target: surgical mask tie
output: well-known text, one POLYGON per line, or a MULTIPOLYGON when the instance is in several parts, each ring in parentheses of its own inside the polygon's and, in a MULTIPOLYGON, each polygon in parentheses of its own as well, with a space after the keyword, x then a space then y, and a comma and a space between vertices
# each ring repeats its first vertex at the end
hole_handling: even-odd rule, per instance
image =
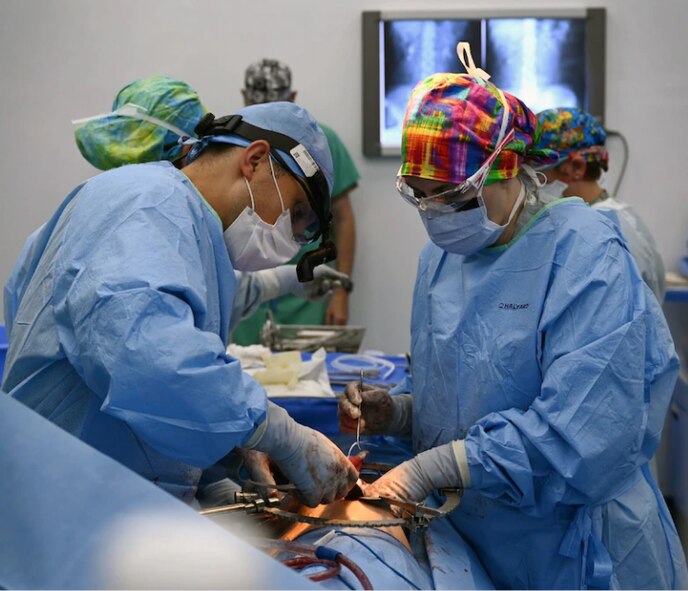
POLYGON ((300 247, 293 237, 290 211, 285 209, 284 202, 275 174, 271 158, 268 158, 272 177, 281 204, 282 212, 273 225, 267 223, 256 213, 254 196, 248 179, 244 178, 251 202, 251 207, 246 206, 242 212, 224 232, 224 240, 234 269, 241 271, 255 271, 275 267, 285 263, 295 256, 300 247))
POLYGON ((546 183, 544 186, 540 187, 540 191, 548 197, 552 199, 558 199, 564 197, 564 193, 568 188, 568 184, 558 180, 554 180, 554 181, 546 183))

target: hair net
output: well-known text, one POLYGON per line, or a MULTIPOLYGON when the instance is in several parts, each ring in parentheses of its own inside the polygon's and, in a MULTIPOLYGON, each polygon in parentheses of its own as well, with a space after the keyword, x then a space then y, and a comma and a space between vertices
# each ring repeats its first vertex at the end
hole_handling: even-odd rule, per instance
POLYGON ((604 145, 607 135, 604 129, 591 114, 576 108, 559 108, 542 111, 537 116, 541 129, 541 134, 538 147, 558 151, 561 162, 575 155, 583 156, 587 162, 598 162, 604 170, 608 170, 608 153, 604 145))
MULTIPOLYGON (((152 122, 124 115, 109 114, 89 120, 75 131, 76 142, 83 156, 95 167, 105 170, 128 164, 165 160, 174 161, 182 155, 182 146, 178 143, 179 135, 152 122)), ((178 128, 194 137, 194 127, 206 112, 195 90, 182 81, 162 76, 154 76, 132 82, 120 90, 113 103, 113 111, 130 104, 140 107, 145 114, 178 128)))
MULTIPOLYGON (((498 88, 488 81, 463 74, 438 73, 420 82, 413 91, 406 110, 402 135, 402 165, 400 174, 460 184, 477 171, 493 151, 498 140, 504 109, 498 88)), ((533 147, 538 139, 537 118, 521 100, 504 91, 504 96, 509 108, 506 133, 513 129, 514 137, 498 155, 486 180, 487 184, 515 177, 524 163, 539 166, 557 161, 556 153, 549 150, 537 150, 533 147)))

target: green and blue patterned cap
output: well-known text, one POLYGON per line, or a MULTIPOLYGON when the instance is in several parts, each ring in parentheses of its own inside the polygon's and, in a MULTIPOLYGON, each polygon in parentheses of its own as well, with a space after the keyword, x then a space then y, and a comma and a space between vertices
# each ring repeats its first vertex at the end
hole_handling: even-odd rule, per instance
POLYGON ((184 82, 166 76, 154 76, 132 82, 120 90, 114 100, 111 113, 101 115, 74 122, 81 125, 75 132, 77 145, 84 158, 97 168, 106 170, 124 165, 165 160, 174 161, 182 156, 183 146, 179 143, 180 138, 195 137, 194 128, 206 111, 200 100, 197 92, 184 82))

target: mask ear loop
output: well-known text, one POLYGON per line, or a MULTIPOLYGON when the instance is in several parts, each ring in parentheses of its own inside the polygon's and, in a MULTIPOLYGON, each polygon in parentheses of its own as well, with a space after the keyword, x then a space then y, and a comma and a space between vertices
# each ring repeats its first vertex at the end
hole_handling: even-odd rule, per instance
POLYGON ((254 198, 250 184, 248 180, 244 176, 245 183, 247 187, 249 194, 251 202, 251 208, 254 213, 255 213, 255 205, 254 198))
POLYGON ((282 211, 284 214, 285 210, 283 198, 281 192, 281 191, 277 182, 273 164, 271 156, 268 155, 268 159, 270 167, 272 178, 276 188, 280 202, 282 211))

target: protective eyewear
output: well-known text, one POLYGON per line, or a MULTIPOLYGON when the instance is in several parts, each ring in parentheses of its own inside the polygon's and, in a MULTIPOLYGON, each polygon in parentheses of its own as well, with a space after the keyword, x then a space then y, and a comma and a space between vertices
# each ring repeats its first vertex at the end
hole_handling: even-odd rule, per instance
POLYGON ((448 189, 428 195, 421 191, 410 186, 401 174, 397 174, 396 188, 404 200, 418 209, 425 212, 438 215, 470 210, 480 206, 482 199, 482 191, 490 170, 496 159, 503 149, 514 137, 513 128, 498 144, 495 149, 476 172, 463 182, 448 189))
POLYGON ((315 235, 320 224, 317 216, 315 212, 308 201, 300 201, 291 208, 290 213, 293 237, 296 242, 302 245, 308 244, 314 241, 317 237, 315 235))
POLYGON ((216 119, 212 113, 207 113, 194 129, 200 138, 216 135, 237 135, 250 141, 263 140, 270 142, 272 158, 299 183, 307 197, 309 208, 306 204, 297 211, 292 211, 295 240, 302 243, 312 243, 322 235, 329 234, 329 225, 332 217, 328 207, 329 201, 329 188, 324 175, 306 148, 292 138, 283 134, 255 126, 244 121, 240 115, 233 115, 216 119), (303 173, 303 177, 294 173, 277 150, 290 154, 303 173))
POLYGON ((418 209, 425 212, 441 214, 450 213, 472 209, 479 206, 478 198, 482 191, 482 187, 477 188, 472 185, 464 186, 464 183, 444 191, 427 195, 422 191, 414 188, 408 184, 403 176, 398 175, 396 182, 397 190, 404 200, 418 209))
POLYGON ((335 245, 329 238, 329 234, 332 215, 329 209, 329 188, 325 176, 306 148, 300 143, 286 135, 252 125, 243 120, 242 116, 237 114, 216 119, 212 113, 207 113, 198 124, 195 130, 199 138, 216 135, 237 135, 249 141, 264 140, 268 141, 271 147, 271 155, 301 186, 307 197, 307 203, 301 203, 291 210, 293 239, 302 244, 313 243, 321 237, 321 242, 319 247, 302 255, 297 265, 297 274, 299 281, 305 282, 314 280, 314 270, 316 266, 335 260, 337 253, 335 245), (294 173, 281 155, 278 149, 290 155, 302 172, 303 176, 294 173))

